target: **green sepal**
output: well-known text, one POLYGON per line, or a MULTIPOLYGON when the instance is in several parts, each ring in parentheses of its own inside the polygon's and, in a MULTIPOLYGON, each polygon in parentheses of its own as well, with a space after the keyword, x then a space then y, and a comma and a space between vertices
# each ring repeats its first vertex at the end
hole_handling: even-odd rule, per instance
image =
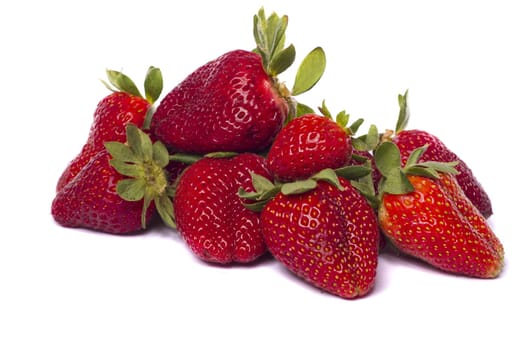
POLYGON ((406 128, 410 118, 410 113, 408 103, 408 90, 407 88, 404 95, 399 94, 398 97, 398 102, 400 110, 399 111, 398 120, 397 120, 395 132, 398 133, 406 128))
POLYGON ((414 187, 410 182, 407 177, 401 169, 397 169, 396 171, 391 171, 388 177, 383 177, 379 184, 379 193, 402 194, 409 193, 414 191, 414 187))
POLYGON ((335 169, 335 174, 336 172, 337 176, 342 177, 348 180, 355 180, 363 177, 371 173, 372 170, 370 166, 350 165, 352 166, 346 166, 341 168, 335 169))
POLYGON ((406 164, 405 162, 405 167, 410 167, 416 165, 419 161, 424 152, 428 149, 428 144, 425 145, 417 148, 412 151, 407 159, 406 164))
POLYGON ((362 163, 366 162, 369 158, 366 157, 356 153, 352 153, 351 159, 355 160, 360 163, 362 163))
POLYGON ((204 157, 209 158, 231 158, 236 156, 239 154, 236 152, 224 152, 221 151, 217 152, 213 152, 205 154, 204 157))
POLYGON ((431 168, 437 170, 438 172, 447 173, 455 175, 459 175, 459 171, 456 168, 460 161, 448 162, 447 162, 425 161, 427 162, 421 162, 417 164, 417 166, 422 167, 431 168))
POLYGON ((137 163, 132 163, 123 161, 117 158, 110 159, 110 163, 116 171, 125 176, 132 177, 136 178, 141 176, 144 175, 144 171, 142 167, 137 163))
POLYGON ((319 181, 324 181, 329 183, 333 185, 339 189, 340 190, 344 190, 343 186, 341 185, 337 174, 335 170, 330 168, 326 168, 315 174, 311 177, 312 180, 319 181))
POLYGON ((264 8, 261 8, 255 16, 254 14, 253 25, 253 34, 257 47, 255 51, 262 57, 264 68, 269 75, 272 75, 270 67, 275 56, 283 50, 285 39, 285 33, 288 23, 288 19, 287 15, 280 17, 274 12, 267 18, 265 14, 264 8))
POLYGON ((162 168, 164 168, 169 164, 170 160, 170 156, 168 151, 165 145, 160 141, 156 141, 153 145, 153 160, 156 164, 162 168))
POLYGON ((176 153, 169 155, 169 161, 175 161, 186 164, 192 164, 203 158, 203 156, 198 154, 197 154, 176 153))
POLYGON ((374 150, 378 145, 380 141, 380 138, 378 130, 376 126, 377 125, 371 124, 373 125, 370 125, 368 133, 366 135, 365 141, 367 146, 367 150, 374 150))
POLYGON ((299 95, 311 89, 320 79, 324 73, 326 66, 326 57, 324 51, 321 47, 317 47, 306 56, 300 65, 296 75, 294 85, 291 92, 293 96, 299 95))
POLYGON ((130 147, 134 154, 142 160, 149 160, 153 159, 153 148, 151 140, 147 134, 142 131, 137 127, 131 124, 129 124, 126 128, 127 143, 130 147))
POLYGON ((176 224, 174 218, 174 208, 172 199, 167 195, 156 197, 154 199, 155 206, 159 215, 165 224, 172 228, 176 228, 176 224))
POLYGON ((107 150, 113 159, 118 159, 123 162, 138 162, 139 158, 135 154, 126 144, 119 142, 113 141, 105 142, 104 145, 107 150))
POLYGON ((363 135, 356 138, 352 138, 351 143, 352 141, 352 147, 357 150, 362 151, 368 151, 368 146, 366 142, 366 135, 363 135))
POLYGON ((146 100, 152 104, 159 98, 162 92, 163 86, 163 80, 162 75, 160 69, 152 66, 148 69, 144 83, 144 87, 146 98, 146 100))
POLYGON ((260 212, 269 201, 273 198, 279 193, 281 189, 280 185, 276 185, 269 180, 265 177, 256 173, 252 172, 251 174, 252 182, 255 192, 247 192, 244 188, 240 187, 238 190, 238 196, 242 199, 248 200, 249 202, 242 201, 243 206, 250 210, 256 212, 260 212))
POLYGON ((359 118, 349 126, 349 129, 352 135, 355 135, 362 124, 363 124, 364 120, 363 118, 359 118))
MULTIPOLYGON (((138 97, 142 97, 142 95, 133 81, 126 75, 124 73, 107 69, 106 74, 108 79, 111 84, 119 90, 117 91, 125 92, 138 97)), ((106 87, 108 85, 105 83, 106 87)), ((109 89, 113 91, 113 89, 109 89)))
POLYGON ((376 195, 374 185, 371 176, 369 176, 359 180, 352 180, 351 182, 352 186, 358 190, 367 200, 370 205, 376 210, 379 206, 379 200, 376 195), (366 182, 362 179, 367 179, 366 182), (366 178, 371 178, 369 180, 366 178))
POLYGON ((296 182, 284 183, 281 188, 281 192, 285 195, 292 195, 301 194, 307 192, 316 188, 317 186, 317 181, 314 180, 310 178, 309 179, 294 181, 296 182))
POLYGON ((268 71, 269 75, 275 76, 283 72, 291 66, 295 60, 296 54, 295 48, 293 45, 289 45, 287 48, 281 51, 270 61, 268 71))
POLYGON ((143 199, 143 205, 141 215, 141 225, 143 229, 145 229, 147 225, 146 224, 146 215, 149 207, 154 199, 154 197, 153 197, 146 192, 143 199))
POLYGON ((132 178, 133 179, 123 179, 118 182, 116 186, 116 190, 120 197, 128 201, 138 201, 144 198, 146 190, 146 184, 144 180, 132 178))
POLYGON ((375 153, 375 162, 376 166, 380 172, 384 177, 389 177, 392 173, 394 174, 401 170, 401 157, 399 149, 394 143, 388 141, 381 144, 377 149, 375 153))
POLYGON ((307 114, 311 114, 315 113, 314 109, 306 105, 301 103, 297 103, 296 106, 296 117, 299 117, 307 114))
POLYGON ((270 180, 263 176, 253 172, 251 173, 252 183, 252 184, 256 192, 260 192, 260 193, 269 191, 274 190, 275 186, 270 180))
POLYGON ((269 200, 267 201, 261 201, 249 203, 243 203, 243 206, 248 209, 254 212, 258 213, 262 211, 269 200))
POLYGON ((407 175, 411 175, 420 176, 436 179, 440 178, 439 177, 439 173, 437 170, 430 168, 415 166, 405 169, 404 173, 407 175))
POLYGON ((324 116, 328 117, 328 118, 333 120, 332 115, 326 104, 326 100, 323 99, 321 106, 318 107, 319 112, 324 116))
POLYGON ((350 115, 344 110, 343 110, 336 115, 336 123, 342 128, 346 130, 346 127, 349 121, 350 117, 350 115))

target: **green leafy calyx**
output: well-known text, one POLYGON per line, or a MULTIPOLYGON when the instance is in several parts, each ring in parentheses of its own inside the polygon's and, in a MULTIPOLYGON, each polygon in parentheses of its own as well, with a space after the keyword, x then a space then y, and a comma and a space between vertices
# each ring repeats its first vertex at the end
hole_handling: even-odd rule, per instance
POLYGON ((420 158, 427 149, 428 145, 423 146, 414 150, 409 156, 404 167, 401 164, 401 154, 397 145, 389 141, 380 144, 375 153, 375 162, 378 169, 382 175, 379 185, 379 191, 380 197, 383 193, 398 194, 403 194, 413 192, 414 188, 408 179, 409 175, 423 176, 435 179, 439 179, 439 173, 448 173, 456 175, 459 172, 454 168, 459 162, 439 162, 433 161, 419 162, 420 158))
POLYGON ((115 70, 106 70, 106 75, 109 82, 101 81, 109 90, 116 92, 125 92, 134 96, 144 98, 152 105, 160 96, 163 88, 163 78, 160 69, 155 67, 149 67, 144 82, 145 98, 141 93, 133 80, 123 73, 115 70))
POLYGON ((142 227, 146 229, 146 212, 153 201, 157 211, 165 223, 171 227, 175 227, 172 200, 168 197, 169 187, 168 178, 164 169, 168 165, 170 158, 168 151, 164 145, 159 141, 152 143, 148 135, 133 124, 129 124, 126 128, 127 143, 106 142, 105 146, 112 158, 110 162, 117 172, 127 177, 117 183, 116 190, 120 197, 128 201, 138 201, 143 200, 143 208, 141 217, 142 227))
POLYGON ((344 190, 338 177, 342 177, 348 180, 353 180, 370 174, 371 168, 367 166, 348 166, 337 169, 332 169, 328 168, 320 171, 309 178, 285 183, 275 183, 260 175, 252 173, 252 184, 255 191, 249 192, 243 188, 239 188, 238 193, 239 197, 245 200, 244 206, 256 212, 260 212, 269 201, 279 193, 288 196, 293 195, 297 195, 308 192, 315 189, 320 181, 325 181, 336 187, 340 190, 344 190))

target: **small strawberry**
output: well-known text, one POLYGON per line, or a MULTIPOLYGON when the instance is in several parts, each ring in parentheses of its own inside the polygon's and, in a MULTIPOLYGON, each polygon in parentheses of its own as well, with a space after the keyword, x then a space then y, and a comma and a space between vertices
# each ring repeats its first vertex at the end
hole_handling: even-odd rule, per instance
POLYGON ((116 142, 107 142, 106 147, 93 156, 77 175, 58 192, 52 203, 51 212, 56 222, 63 226, 70 227, 81 227, 114 234, 128 234, 144 229, 153 216, 156 208, 158 212, 167 224, 173 226, 173 210, 171 200, 167 197, 168 189, 168 182, 167 175, 163 169, 169 163, 169 156, 165 147, 159 142, 152 144, 147 135, 131 123, 126 129, 127 139, 127 144, 116 142))
POLYGON ((68 165, 60 177, 56 187, 57 192, 70 182, 94 156, 104 149, 104 143, 108 141, 124 142, 126 138, 126 125, 133 124, 142 128, 149 113, 152 113, 152 105, 159 96, 162 89, 162 77, 159 68, 150 67, 146 76, 145 82, 146 98, 143 97, 131 79, 122 73, 110 70, 107 71, 108 80, 114 86, 116 90, 104 83, 112 93, 101 100, 96 108, 88 138, 81 151, 68 165))
POLYGON ((182 236, 193 252, 201 259, 206 261, 224 264, 235 262, 246 263, 254 260, 263 254, 266 250, 262 235, 262 231, 259 215, 243 206, 243 201, 237 194, 240 187, 251 189, 251 173, 258 174, 263 177, 270 178, 264 158, 255 154, 245 153, 229 158, 220 158, 204 157, 188 167, 183 173, 178 180, 173 201, 176 224, 182 236))
POLYGON ((405 167, 401 170, 401 156, 399 148, 392 142, 384 142, 376 152, 376 162, 384 178, 380 183, 381 201, 379 209, 379 222, 383 232, 400 251, 420 259, 440 269, 462 275, 483 278, 493 278, 499 275, 503 267, 503 247, 484 218, 465 195, 451 173, 456 173, 450 166, 458 163, 440 163, 431 161, 417 163, 427 147, 417 148, 410 156, 405 167))
POLYGON ((290 184, 283 185, 282 191, 267 203, 262 212, 261 216, 264 238, 268 248, 272 255, 294 273, 320 289, 344 298, 356 298, 370 292, 374 284, 378 260, 378 249, 379 229, 374 209, 369 205, 367 201, 346 179, 337 176, 331 180, 318 181, 315 188, 302 191, 293 186, 291 190, 285 190, 290 184))
POLYGON ((278 134, 268 153, 268 165, 272 174, 280 181, 291 181, 307 178, 326 168, 336 169, 345 166, 350 160, 352 152, 350 137, 343 127, 336 122, 327 117, 315 114, 307 114, 290 121, 278 134))
POLYGON ((408 122, 409 116, 407 98, 407 93, 404 95, 399 95, 400 112, 395 134, 391 139, 400 149, 403 162, 406 162, 411 152, 417 148, 428 145, 428 150, 422 155, 421 161, 429 161, 450 162, 459 161, 456 169, 460 172, 456 177, 459 184, 466 195, 485 217, 490 217, 493 213, 491 201, 488 195, 480 183, 474 175, 472 170, 467 165, 460 157, 450 150, 437 136, 433 135, 426 131, 418 130, 404 130, 408 122))
POLYGON ((228 52, 198 68, 165 96, 152 118, 151 128, 155 135, 168 146, 180 152, 202 154, 225 151, 242 152, 258 152, 268 147, 277 133, 282 127, 288 114, 295 115, 296 104, 292 97, 308 90, 318 81, 324 71, 325 63, 324 52, 319 48, 315 49, 306 57, 297 74, 294 87, 291 92, 277 79, 277 75, 287 69, 295 60, 295 49, 293 45, 284 48, 285 32, 288 21, 287 16, 279 17, 274 13, 267 19, 262 8, 254 18, 254 35, 258 47, 253 51, 235 50, 228 52))

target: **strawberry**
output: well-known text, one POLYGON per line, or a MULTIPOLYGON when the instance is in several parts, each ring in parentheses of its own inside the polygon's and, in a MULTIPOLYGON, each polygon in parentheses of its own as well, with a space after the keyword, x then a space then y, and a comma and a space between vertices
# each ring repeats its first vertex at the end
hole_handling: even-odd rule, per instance
POLYGON ((316 187, 307 191, 282 191, 266 204, 261 215, 264 239, 270 252, 291 271, 308 282, 325 291, 344 298, 355 298, 369 293, 374 284, 378 259, 378 246, 379 230, 375 212, 362 195, 344 178, 337 176, 335 181, 318 181, 316 187))
POLYGON ((256 173, 263 177, 270 178, 264 157, 249 153, 243 153, 230 158, 218 158, 204 157, 188 167, 179 178, 175 192, 173 202, 176 224, 183 238, 193 252, 201 259, 205 261, 223 264, 234 262, 246 263, 255 260, 267 250, 263 240, 259 215, 243 206, 243 200, 237 196, 238 188, 243 187, 251 189, 251 173, 256 173))
POLYGON ((380 183, 381 199, 378 213, 379 223, 383 232, 400 251, 420 259, 440 269, 458 274, 482 278, 493 278, 499 275, 503 267, 504 255, 502 246, 485 219, 466 196, 451 173, 457 173, 451 166, 459 163, 418 162, 427 147, 417 148, 407 160, 407 166, 401 170, 401 156, 399 148, 392 142, 384 142, 376 152, 376 162, 384 178, 380 183))
POLYGON ((125 126, 130 123, 140 127, 144 125, 147 116, 151 111, 152 105, 159 96, 162 89, 162 77, 159 68, 150 67, 145 79, 146 98, 142 97, 136 86, 130 78, 119 72, 108 70, 107 75, 110 82, 117 90, 104 83, 113 92, 101 100, 96 108, 88 138, 81 151, 68 165, 59 178, 56 188, 58 192, 71 181, 92 158, 104 149, 104 143, 108 141, 124 142, 126 138, 125 126))
POLYGON ((277 76, 291 65, 295 58, 295 49, 293 45, 284 48, 284 34, 288 21, 287 16, 279 17, 274 13, 267 19, 262 8, 254 19, 254 31, 257 47, 254 51, 236 50, 228 52, 196 69, 164 97, 152 118, 151 127, 154 134, 169 147, 179 152, 203 154, 222 151, 245 152, 258 152, 268 147, 277 133, 281 129, 288 114, 294 114, 296 104, 292 97, 310 89, 319 79, 324 70, 325 64, 324 52, 319 48, 315 49, 305 60, 296 78, 296 83, 291 93, 283 84, 278 81, 277 76))
POLYGON ((159 142, 152 144, 148 136, 131 123, 126 129, 127 139, 127 144, 116 142, 106 142, 106 147, 93 156, 74 178, 58 191, 52 203, 51 212, 56 222, 65 227, 81 227, 114 234, 126 234, 133 233, 145 228, 152 218, 156 209, 166 223, 173 227, 173 218, 171 200, 167 197, 168 189, 168 180, 163 168, 168 164, 169 158, 166 148, 159 142))
POLYGON ((423 155, 421 160, 426 161, 430 160, 442 162, 451 162, 458 161, 457 169, 459 173, 456 177, 459 184, 466 195, 485 217, 490 217, 493 212, 492 205, 489 196, 468 165, 457 155, 452 151, 436 136, 426 131, 418 130, 404 130, 408 121, 409 117, 407 101, 407 93, 404 95, 399 95, 400 113, 395 135, 391 139, 398 147, 401 151, 402 161, 406 162, 411 152, 417 148, 428 145, 427 151, 423 155))
POLYGON ((268 165, 272 174, 280 181, 291 181, 308 178, 320 170, 327 168, 335 169, 344 166, 349 162, 352 151, 350 138, 346 131, 334 121, 327 117, 315 114, 307 114, 290 121, 278 134, 268 153, 268 165))

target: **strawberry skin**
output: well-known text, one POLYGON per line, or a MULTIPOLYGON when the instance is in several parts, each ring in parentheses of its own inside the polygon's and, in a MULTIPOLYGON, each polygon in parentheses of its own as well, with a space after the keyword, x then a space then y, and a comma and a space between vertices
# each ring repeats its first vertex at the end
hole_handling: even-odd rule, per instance
POLYGON ((345 189, 341 191, 327 182, 320 181, 314 190, 297 195, 284 196, 281 192, 267 204, 261 215, 265 241, 270 252, 292 272, 321 289, 344 298, 354 298, 367 294, 373 287, 377 268, 379 231, 375 212, 360 193, 352 187, 349 181, 340 178, 340 183, 345 189))
POLYGON ((344 129, 340 127, 337 123, 326 117, 314 114, 308 114, 291 120, 278 134, 268 154, 268 165, 271 172, 276 178, 282 181, 292 181, 306 178, 326 168, 336 169, 345 165, 349 162, 352 151, 350 140, 344 129))
POLYGON ((241 50, 236 50, 227 53, 205 64, 192 73, 169 93, 162 100, 152 118, 151 128, 154 134, 166 145, 181 152, 204 154, 217 151, 254 152, 262 150, 270 144, 281 127, 288 113, 288 106, 286 100, 282 98, 274 87, 272 80, 264 70, 261 58, 257 53, 241 50))
POLYGON ((150 103, 142 97, 135 96, 125 92, 113 92, 100 101, 94 113, 94 117, 89 134, 88 138, 81 151, 68 165, 60 177, 55 190, 58 192, 68 184, 94 156, 104 149, 104 142, 111 141, 126 142, 125 126, 130 123, 140 127, 143 125, 150 103))
POLYGON ((483 216, 488 217, 493 213, 491 201, 488 195, 465 162, 461 160, 458 156, 445 146, 439 138, 425 131, 417 130, 405 130, 400 132, 391 139, 400 149, 403 163, 405 163, 412 151, 417 148, 428 144, 428 149, 422 156, 421 161, 431 161, 447 162, 460 161, 456 168, 461 173, 457 175, 457 180, 465 194, 479 210, 483 216))
MULTIPOLYGON (((94 156, 89 161, 72 180, 63 187, 56 195, 52 203, 52 215, 57 223, 66 227, 81 227, 114 234, 129 234, 141 230, 141 214, 143 205, 141 201, 126 201, 117 194, 116 183, 125 177, 118 173, 109 163, 111 158, 107 150, 103 149, 94 156)), ((146 216, 148 223, 154 214, 154 206, 150 206, 147 211, 146 216)))
POLYGON ((406 194, 384 194, 378 212, 381 229, 394 245, 405 253, 423 260, 440 269, 458 274, 482 278, 493 278, 499 274, 503 266, 503 250, 497 239, 488 227, 484 219, 479 213, 476 215, 464 194, 460 192, 459 186, 453 183, 454 178, 448 174, 443 181, 412 175, 407 177, 415 190, 406 194), (448 188, 453 188, 455 192, 452 195, 448 188), (464 210, 459 209, 462 205, 464 210))
POLYGON ((260 215, 244 207, 242 202, 237 193, 240 187, 253 190, 251 176, 252 172, 270 179, 264 158, 255 154, 245 153, 231 158, 204 158, 189 166, 179 178, 173 201, 174 205, 175 219, 178 229, 191 250, 201 259, 205 261, 224 264, 235 262, 246 263, 254 260, 260 256, 266 251, 260 221, 260 215))

